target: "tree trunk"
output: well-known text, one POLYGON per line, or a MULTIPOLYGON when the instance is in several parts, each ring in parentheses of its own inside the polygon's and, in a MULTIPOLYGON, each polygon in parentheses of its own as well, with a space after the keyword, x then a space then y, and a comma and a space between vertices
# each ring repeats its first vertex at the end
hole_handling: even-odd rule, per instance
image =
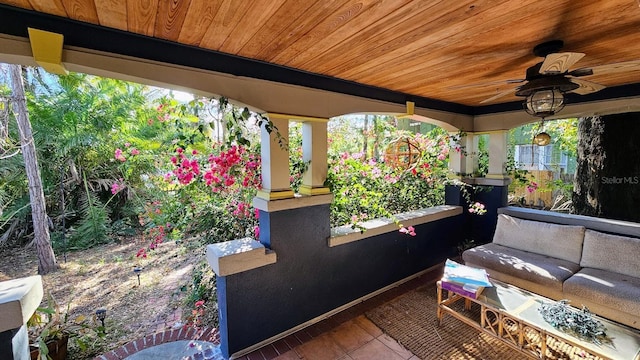
POLYGON ((374 115, 373 122, 373 126, 375 137, 374 136, 373 153, 373 157, 376 161, 380 159, 379 142, 380 142, 379 115, 374 115))
POLYGON ((578 128, 577 167, 572 199, 574 208, 576 214, 640 222, 640 213, 629 209, 635 209, 640 201, 640 162, 637 161, 640 145, 637 141, 640 135, 640 113, 625 113, 596 117, 584 118, 580 120, 578 128))
POLYGON ((21 67, 20 65, 10 65, 10 72, 14 102, 13 101, 14 110, 17 114, 16 118, 20 135, 21 148, 24 160, 26 174, 27 174, 33 224, 34 232, 34 241, 36 245, 38 260, 38 274, 46 274, 57 269, 57 262, 50 241, 50 237, 46 212, 45 200, 35 146, 30 122, 26 106, 26 100, 24 90, 21 67))
POLYGON ((368 150, 368 140, 369 120, 369 114, 366 114, 364 120, 364 124, 362 133, 363 135, 363 148, 362 153, 364 154, 364 158, 362 158, 366 160, 368 158, 367 154, 368 150))

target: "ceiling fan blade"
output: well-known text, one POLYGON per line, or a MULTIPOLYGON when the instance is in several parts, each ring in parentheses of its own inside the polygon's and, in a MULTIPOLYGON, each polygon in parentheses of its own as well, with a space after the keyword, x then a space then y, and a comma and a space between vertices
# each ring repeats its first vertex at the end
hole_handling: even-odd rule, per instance
POLYGON ((519 87, 515 89, 511 89, 503 91, 491 97, 480 102, 480 104, 485 104, 493 101, 510 94, 514 94, 519 88, 519 87))
POLYGON ((579 85, 580 87, 572 91, 571 92, 583 95, 596 92, 601 90, 605 88, 606 86, 582 79, 570 78, 570 81, 574 83, 579 85))
POLYGON ((544 61, 541 67, 539 72, 542 74, 560 74, 566 72, 573 65, 586 55, 583 53, 566 52, 562 53, 553 53, 546 56, 544 61))
POLYGON ((566 74, 574 77, 578 77, 589 76, 593 75, 593 72, 591 68, 581 68, 568 72, 568 74, 566 74))
POLYGON ((640 60, 634 60, 630 61, 608 64, 602 65, 589 68, 593 73, 593 75, 609 74, 614 73, 633 71, 637 71, 640 70, 640 60))

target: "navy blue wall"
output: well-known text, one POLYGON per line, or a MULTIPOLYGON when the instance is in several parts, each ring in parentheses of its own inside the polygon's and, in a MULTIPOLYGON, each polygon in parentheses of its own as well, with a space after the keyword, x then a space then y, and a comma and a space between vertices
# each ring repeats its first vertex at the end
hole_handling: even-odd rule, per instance
POLYGON ((497 222, 497 210, 502 207, 507 206, 508 200, 508 186, 483 186, 484 191, 478 191, 475 195, 475 200, 484 204, 488 212, 481 216, 473 216, 472 231, 477 245, 491 242, 494 234, 497 222))
POLYGON ((395 231, 335 247, 327 247, 330 234, 329 217, 329 204, 270 213, 260 211, 261 242, 277 252, 277 263, 241 273, 217 279, 222 347, 223 354, 227 356, 274 336, 359 298, 439 263, 455 254, 455 246, 461 235, 461 215, 416 226, 417 236, 413 237, 395 231))
POLYGON ((484 215, 479 216, 470 214, 468 210, 469 205, 462 195, 459 186, 453 185, 445 185, 445 204, 450 205, 463 206, 463 218, 462 223, 464 227, 462 234, 462 239, 474 240, 475 245, 485 244, 491 242, 494 234, 497 222, 497 210, 502 207, 507 206, 508 192, 508 186, 475 186, 479 189, 471 192, 472 200, 484 204, 487 211, 484 215))

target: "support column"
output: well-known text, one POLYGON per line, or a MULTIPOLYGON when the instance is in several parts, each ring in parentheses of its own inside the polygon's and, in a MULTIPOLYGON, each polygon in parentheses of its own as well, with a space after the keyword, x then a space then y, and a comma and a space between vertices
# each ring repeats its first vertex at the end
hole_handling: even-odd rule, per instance
POLYGON ((301 194, 308 195, 315 195, 330 194, 329 188, 324 186, 327 176, 328 169, 327 166, 327 127, 328 119, 315 119, 303 122, 302 127, 302 137, 303 161, 309 164, 307 170, 304 174, 302 185, 299 190, 301 194))
MULTIPOLYGON (((459 139, 459 149, 450 149, 449 158, 449 169, 451 172, 450 177, 462 181, 467 184, 474 185, 473 175, 478 171, 478 147, 479 137, 472 133, 467 133, 459 139)), ((468 188, 463 188, 464 184, 456 184, 450 183, 445 186, 445 204, 452 205, 461 206, 466 209, 469 205, 464 195, 464 191, 469 191, 468 188)), ((461 238, 454 240, 456 245, 460 243, 465 239, 470 238, 469 231, 471 227, 472 219, 469 213, 465 210, 462 216, 462 223, 460 227, 460 234, 461 238)), ((457 137, 459 133, 450 133, 450 137, 457 137)))
MULTIPOLYGON (((473 133, 468 133, 460 139, 459 143, 460 147, 459 151, 455 149, 451 149, 449 155, 449 168, 455 175, 461 178, 468 177, 472 177, 478 171, 478 137, 473 133)), ((451 134, 451 136, 456 136, 456 134, 451 134)))
POLYGON ((30 360, 29 343, 26 323, 38 307, 43 297, 43 287, 40 275, 0 282, 0 359, 15 360, 30 360))
POLYGON ((506 172, 506 167, 508 151, 508 145, 507 141, 508 131, 506 130, 497 131, 489 133, 489 162, 487 178, 496 179, 507 179, 508 175, 506 172))
POLYGON ((261 128, 262 188, 258 191, 257 196, 267 200, 276 200, 289 198, 293 198, 294 194, 290 186, 289 155, 289 119, 285 117, 269 114, 270 120, 277 129, 269 133, 263 124, 261 128))
POLYGON ((483 244, 491 241, 495 230, 497 219, 497 209, 508 205, 508 186, 511 180, 506 170, 506 166, 508 159, 508 130, 501 130, 489 133, 489 166, 488 173, 485 178, 479 178, 475 179, 476 186, 484 186, 484 191, 476 192, 475 200, 484 204, 487 211, 483 216, 474 216, 472 226, 472 236, 477 244, 483 244))

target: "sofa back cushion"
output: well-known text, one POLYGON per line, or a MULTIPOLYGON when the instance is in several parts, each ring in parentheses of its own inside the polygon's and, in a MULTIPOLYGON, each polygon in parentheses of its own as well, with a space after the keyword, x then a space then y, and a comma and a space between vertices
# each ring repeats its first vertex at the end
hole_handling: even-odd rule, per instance
POLYGON ((521 250, 548 256, 569 261, 579 265, 581 260, 583 243, 585 231, 584 226, 562 225, 526 220, 509 216, 501 213, 498 217, 497 227, 493 239, 493 243, 521 250))
POLYGON ((640 262, 638 258, 640 255, 640 239, 630 237, 608 234, 586 229, 582 258, 580 265, 583 267, 600 269, 630 276, 640 278, 640 262))

